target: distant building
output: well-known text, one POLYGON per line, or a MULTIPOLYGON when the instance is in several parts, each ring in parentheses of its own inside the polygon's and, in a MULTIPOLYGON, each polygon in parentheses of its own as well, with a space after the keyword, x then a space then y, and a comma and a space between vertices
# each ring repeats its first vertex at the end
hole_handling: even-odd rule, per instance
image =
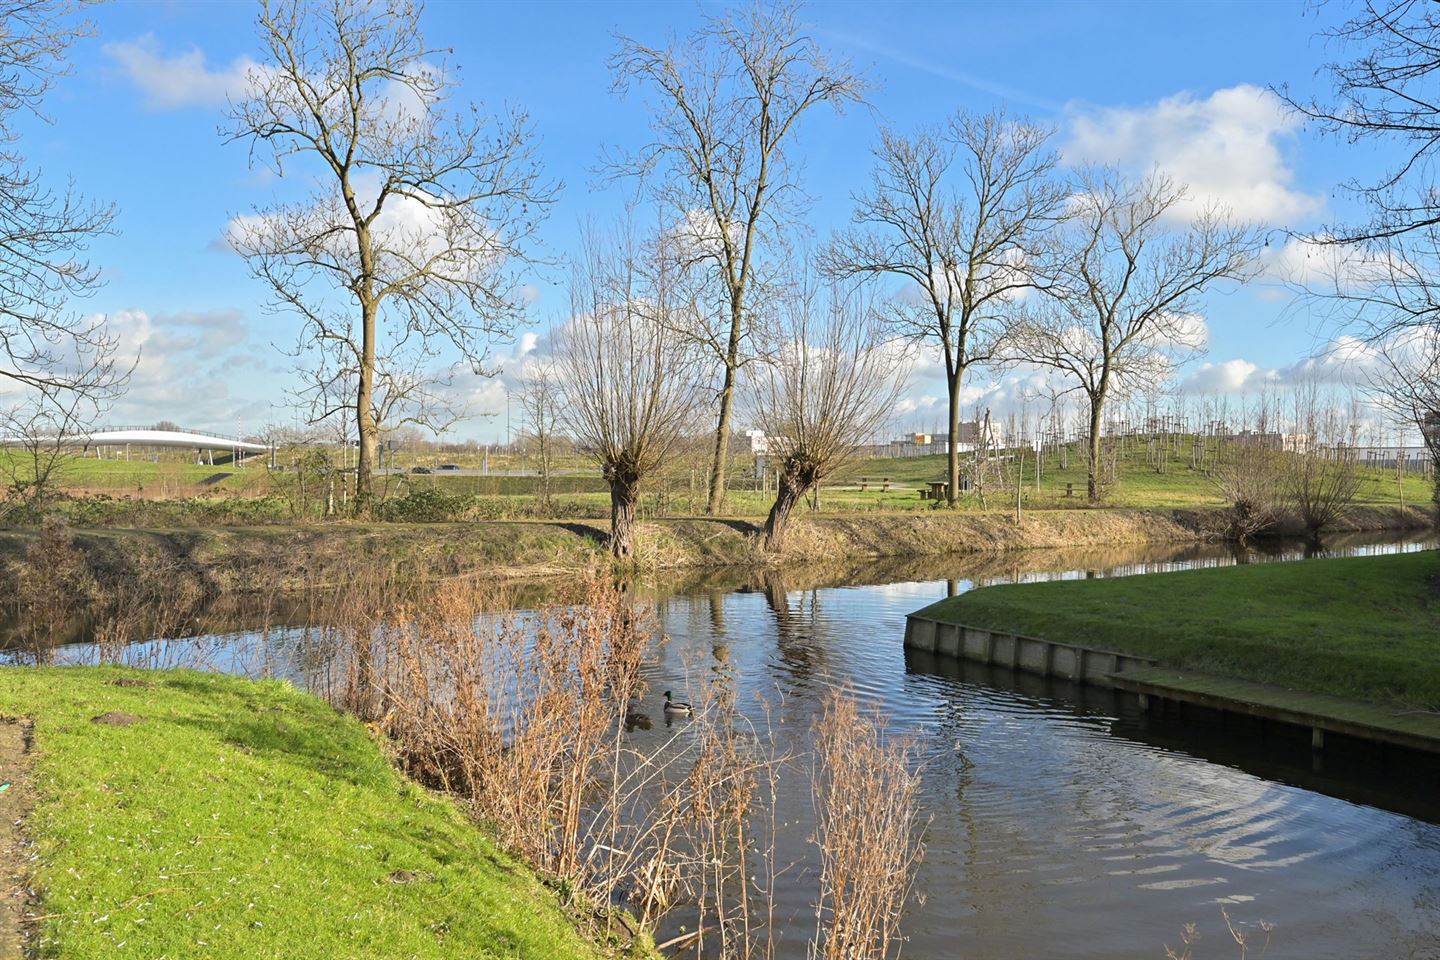
MULTIPOLYGON (((957 450, 963 453, 973 451, 982 445, 982 438, 992 448, 1004 446, 1004 435, 999 425, 992 419, 962 421, 958 424, 957 439, 957 450)), ((903 436, 891 441, 887 453, 891 456, 909 456, 943 454, 949 454, 949 440, 947 435, 915 432, 903 436)))

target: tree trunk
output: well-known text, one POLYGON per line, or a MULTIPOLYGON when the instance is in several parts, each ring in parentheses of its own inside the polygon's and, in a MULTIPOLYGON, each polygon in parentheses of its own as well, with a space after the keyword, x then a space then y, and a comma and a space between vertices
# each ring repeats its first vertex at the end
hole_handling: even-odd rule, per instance
POLYGON ((949 445, 947 469, 948 490, 947 495, 947 505, 953 507, 957 505, 959 493, 959 461, 958 440, 960 425, 960 387, 964 367, 960 367, 949 381, 949 406, 948 437, 949 445))
POLYGON ((611 523, 610 552, 615 559, 628 561, 634 557, 633 533, 639 489, 638 478, 627 476, 616 476, 612 474, 610 478, 611 506, 611 523))
POLYGON ((353 514, 358 518, 370 517, 373 503, 373 481, 378 451, 378 427, 374 415, 375 341, 376 311, 373 304, 362 307, 362 355, 358 378, 358 386, 355 412, 359 445, 356 469, 356 483, 353 514))
POLYGON ((780 474, 777 485, 777 496, 764 525, 762 538, 764 549, 769 552, 779 552, 782 548, 789 517, 795 505, 801 502, 806 492, 805 487, 788 470, 780 474))
POLYGON ((1105 394, 1103 389, 1091 395, 1090 402, 1090 429, 1088 459, 1087 494, 1089 502, 1098 503, 1101 499, 1099 473, 1101 466, 1101 455, 1103 412, 1105 394))
POLYGON ((730 290, 730 327, 724 360, 725 368, 720 395, 720 409, 715 438, 715 448, 709 485, 707 510, 710 515, 716 515, 722 510, 726 489, 726 471, 728 464, 730 428, 735 387, 738 376, 740 346, 743 330, 744 273, 742 279, 730 290))
POLYGON ((730 426, 736 378, 736 368, 733 363, 727 362, 720 395, 720 411, 715 436, 715 441, 709 485, 707 511, 712 516, 720 513, 724 502, 728 461, 730 426))

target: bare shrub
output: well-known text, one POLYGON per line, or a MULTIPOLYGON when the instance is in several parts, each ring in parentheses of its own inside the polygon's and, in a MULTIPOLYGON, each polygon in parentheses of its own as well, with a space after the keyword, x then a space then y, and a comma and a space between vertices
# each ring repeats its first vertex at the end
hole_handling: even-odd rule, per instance
POLYGON ((1279 524, 1285 500, 1285 465, 1282 452, 1255 445, 1229 448, 1211 478, 1229 506, 1229 535, 1242 542, 1257 535, 1273 531, 1279 524))
POLYGON ((1330 526, 1342 516, 1358 493, 1362 477, 1353 438, 1358 420, 1353 409, 1348 417, 1323 398, 1317 385, 1312 382, 1298 386, 1295 393, 1296 449, 1289 461, 1285 481, 1286 494, 1290 505, 1307 531, 1313 536, 1330 526))
POLYGON ((476 620, 482 604, 477 589, 460 581, 429 591, 421 604, 399 610, 383 628, 377 677, 386 727, 396 739, 413 774, 467 797, 477 818, 492 824, 505 844, 541 870, 585 889, 598 872, 595 849, 587 844, 597 817, 613 822, 616 815, 596 786, 609 781, 611 795, 623 794, 622 735, 627 708, 643 689, 638 666, 654 632, 649 615, 633 610, 617 588, 592 582, 585 589, 582 604, 549 608, 526 621, 512 616, 476 620))
MULTIPOLYGON (((342 590, 328 599, 348 609, 316 609, 311 615, 331 625, 316 648, 337 703, 371 708, 411 776, 464 797, 474 817, 567 894, 573 909, 621 939, 653 933, 669 913, 685 910, 684 933, 662 946, 712 958, 774 957, 777 935, 773 913, 776 882, 790 867, 777 863, 779 782, 791 760, 779 754, 769 722, 754 725, 738 709, 732 675, 721 669, 695 691, 693 712, 660 741, 632 739, 630 728, 652 722, 641 714, 644 657, 660 638, 654 613, 609 582, 587 581, 563 601, 526 615, 485 612, 506 602, 480 580, 463 578, 419 584, 395 582, 342 590), (389 608, 383 621, 374 618, 382 603, 389 608)), ((815 774, 822 821, 816 837, 822 863, 821 957, 885 957, 899 942, 895 928, 919 853, 913 811, 919 782, 910 745, 882 742, 880 729, 839 694, 819 726, 815 774)))
MULTIPOLYGON (((1165 960, 1195 960, 1195 945, 1201 938, 1197 924, 1187 922, 1182 929, 1181 941, 1178 949, 1165 945, 1165 960)), ((1245 925, 1234 922, 1226 909, 1222 906, 1221 913, 1230 937, 1237 946, 1240 960, 1247 960, 1254 931, 1247 929, 1245 925)), ((1264 935, 1260 951, 1262 955, 1268 950, 1274 929, 1274 924, 1262 920, 1257 925, 1259 933, 1264 935)))
POLYGON ((811 956, 823 960, 880 960, 900 952, 899 922, 923 848, 919 835, 916 808, 921 780, 913 743, 885 739, 880 722, 862 712, 846 690, 832 692, 815 727, 816 751, 814 780, 817 815, 815 840, 821 855, 820 889, 817 904, 817 929, 811 945, 811 956))
POLYGON ((15 599, 23 629, 23 640, 37 661, 46 661, 82 611, 91 580, 83 555, 74 547, 72 533, 62 519, 52 515, 45 518, 37 538, 28 545, 16 577, 15 599))

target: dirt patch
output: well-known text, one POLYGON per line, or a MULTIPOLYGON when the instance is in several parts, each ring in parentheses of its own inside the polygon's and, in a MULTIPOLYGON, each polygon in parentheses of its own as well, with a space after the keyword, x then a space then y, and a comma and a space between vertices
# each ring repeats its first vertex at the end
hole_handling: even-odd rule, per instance
POLYGON ((435 879, 433 874, 427 871, 405 870, 394 870, 387 877, 388 882, 401 885, 419 882, 431 882, 435 879))
POLYGON ((155 686, 151 681, 135 678, 121 677, 110 681, 111 685, 118 687, 148 688, 155 686))
POLYGON ((36 898, 29 884, 30 848, 24 827, 33 808, 33 792, 30 781, 30 729, 27 723, 0 719, 0 960, 20 960, 25 954, 30 931, 27 921, 36 898))
POLYGON ((141 722, 143 718, 132 714, 116 711, 111 711, 92 718, 91 722, 96 724, 116 726, 129 726, 141 722))

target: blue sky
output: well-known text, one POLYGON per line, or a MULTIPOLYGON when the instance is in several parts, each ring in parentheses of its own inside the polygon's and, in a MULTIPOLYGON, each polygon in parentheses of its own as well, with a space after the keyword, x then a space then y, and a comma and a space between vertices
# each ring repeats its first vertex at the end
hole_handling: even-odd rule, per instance
MULTIPOLYGON (((1067 161, 1107 161, 1138 172, 1156 165, 1250 217, 1279 228, 1306 229, 1351 212, 1338 183, 1379 168, 1372 147, 1338 145, 1308 133, 1264 88, 1275 82, 1311 90, 1317 67, 1332 54, 1314 34, 1330 11, 1277 0, 1266 3, 814 3, 806 10, 815 35, 832 53, 849 57, 876 85, 869 108, 809 116, 796 144, 813 204, 807 221, 819 242, 849 217, 852 192, 864 187, 878 122, 907 131, 955 112, 1005 107, 1054 124, 1067 161)), ((249 168, 246 148, 219 137, 226 93, 238 89, 248 58, 258 57, 251 2, 113 2, 93 9, 96 35, 73 48, 73 73, 57 84, 46 106, 51 124, 30 123, 25 152, 53 178, 72 176, 85 194, 118 204, 117 232, 92 248, 109 282, 82 310, 105 313, 142 357, 133 388, 111 419, 137 423, 167 418, 217 429, 257 430, 280 411, 292 361, 276 348, 294 343, 296 321, 263 312, 265 292, 221 241, 229 217, 266 204, 277 188, 272 178, 249 168)), ((637 147, 647 133, 644 102, 612 96, 606 63, 617 31, 654 43, 689 29, 710 3, 430 3, 423 22, 431 44, 452 46, 466 99, 525 107, 541 137, 545 172, 565 186, 541 234, 544 255, 559 259, 572 249, 581 219, 615 213, 620 195, 593 174, 603 147, 637 147)), ((1324 344, 1323 330, 1272 280, 1208 298, 1209 349, 1181 375, 1194 392, 1249 394, 1267 380, 1282 382, 1324 344)), ((466 383, 475 416, 456 435, 493 441, 505 434, 504 378, 466 383)), ((920 368, 907 393, 903 427, 938 425, 944 392, 932 369, 920 368)), ((562 317, 561 269, 536 270, 530 321, 537 328, 562 317)), ((1013 383, 974 384, 975 401, 1004 406, 1013 383)), ((513 375, 534 337, 493 348, 513 375)), ((1303 253, 1277 233, 1270 254, 1278 269, 1303 253)))

